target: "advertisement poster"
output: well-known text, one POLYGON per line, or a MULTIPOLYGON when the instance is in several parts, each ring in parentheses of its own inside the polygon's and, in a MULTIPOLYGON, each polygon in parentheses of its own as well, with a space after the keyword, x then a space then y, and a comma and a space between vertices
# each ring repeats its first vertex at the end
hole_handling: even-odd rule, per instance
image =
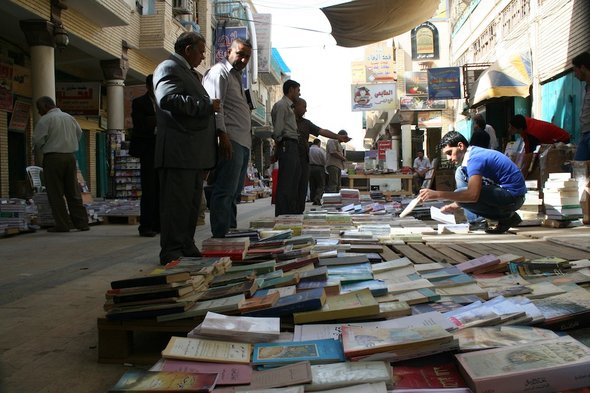
POLYGON ((443 68, 432 68, 427 71, 428 79, 428 93, 429 99, 462 99, 461 92, 460 69, 459 67, 445 67, 443 68))
POLYGON ((409 71, 404 73, 405 79, 405 95, 428 95, 428 77, 426 72, 415 72, 409 71))
POLYGON ((446 109, 446 100, 431 100, 426 96, 405 96, 400 98, 400 110, 439 110, 446 109))
POLYGON ((352 111, 362 111, 385 110, 393 109, 397 106, 396 91, 396 83, 382 83, 380 84, 357 84, 351 86, 352 107, 352 111))
POLYGON ((381 160, 385 160, 386 158, 386 151, 392 149, 392 141, 390 140, 380 140, 382 141, 378 141, 378 159, 381 160))
POLYGON ((100 93, 101 85, 97 82, 86 82, 82 83, 56 83, 56 104, 61 110, 72 115, 99 116, 100 108, 100 93))
POLYGON ((426 111, 424 112, 417 112, 417 118, 418 126, 425 128, 435 128, 442 127, 442 111, 426 111))
MULTIPOLYGON (((239 38, 248 39, 248 31, 246 27, 225 27, 223 28, 216 29, 215 48, 215 63, 216 63, 222 60, 226 57, 227 50, 235 38, 239 38)), ((242 72, 242 85, 244 89, 248 89, 248 71, 251 67, 248 63, 247 70, 242 72)))
POLYGON ((12 87, 13 67, 11 59, 4 59, 0 58, 0 110, 8 111, 8 112, 12 111, 12 87))
POLYGON ((29 124, 32 106, 30 101, 25 99, 17 99, 14 104, 11 118, 9 126, 9 130, 14 131, 20 131, 24 132, 29 124))
POLYGON ((256 29, 256 37, 258 52, 257 50, 258 66, 258 71, 263 72, 270 73, 271 49, 271 38, 272 14, 254 14, 253 16, 256 29))

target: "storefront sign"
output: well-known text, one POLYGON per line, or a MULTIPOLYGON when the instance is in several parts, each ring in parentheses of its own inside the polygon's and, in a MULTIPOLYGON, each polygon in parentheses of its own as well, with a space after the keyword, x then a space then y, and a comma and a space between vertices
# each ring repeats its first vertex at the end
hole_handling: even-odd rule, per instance
POLYGON ((258 66, 258 72, 270 72, 271 50, 271 36, 272 14, 254 14, 253 16, 256 29, 257 52, 258 66))
POLYGON ((32 106, 30 100, 21 99, 17 99, 14 104, 11 118, 9 126, 9 130, 14 131, 19 131, 24 132, 29 124, 32 106))
POLYGON ((431 60, 439 58, 439 34, 437 28, 431 23, 427 21, 419 25, 415 28, 411 30, 411 38, 412 60, 431 60))
POLYGON ((428 95, 429 99, 462 99, 461 92, 460 71, 460 67, 446 67, 442 68, 432 68, 427 71, 428 79, 428 95))
POLYGON ((405 81, 405 95, 428 95, 428 77, 426 72, 415 72, 409 71, 404 73, 405 81))
POLYGON ((385 160, 386 158, 386 151, 392 149, 392 141, 390 140, 382 140, 378 141, 378 159, 381 160, 385 160))
POLYGON ((397 106, 396 93, 396 83, 382 83, 380 84, 359 84, 351 86, 352 106, 352 111, 362 111, 385 110, 389 110, 393 109, 397 106))
POLYGON ((95 83, 90 82, 86 83, 56 83, 56 105, 63 111, 73 115, 99 116, 100 112, 100 93, 101 85, 97 82, 95 83))
POLYGON ((400 110, 439 110, 446 109, 446 100, 429 100, 427 96, 405 96, 400 98, 400 110))

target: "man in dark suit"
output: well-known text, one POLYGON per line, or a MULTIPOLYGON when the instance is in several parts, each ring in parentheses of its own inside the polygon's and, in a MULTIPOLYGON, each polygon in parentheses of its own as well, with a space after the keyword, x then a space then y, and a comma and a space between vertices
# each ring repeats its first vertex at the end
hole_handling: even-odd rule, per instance
POLYGON ((220 101, 211 99, 201 84, 199 76, 193 68, 198 66, 205 57, 205 38, 196 32, 187 32, 180 35, 175 44, 175 53, 156 67, 154 74, 154 85, 156 101, 157 131, 156 142, 155 165, 159 175, 160 187, 161 246, 160 263, 164 264, 183 256, 195 257, 201 255, 194 242, 194 238, 203 188, 203 175, 204 170, 214 167, 217 157, 217 136, 219 137, 221 154, 227 154, 230 139, 223 133, 216 134, 214 113, 220 110, 220 101))
POLYGON ((151 74, 146 77, 146 85, 147 93, 132 100, 132 112, 133 130, 129 150, 131 155, 140 159, 141 167, 140 175, 142 192, 140 203, 140 224, 138 228, 140 236, 149 237, 153 237, 160 232, 159 207, 159 191, 157 175, 154 166, 154 160, 156 137, 156 124, 155 101, 153 86, 153 75, 151 74))

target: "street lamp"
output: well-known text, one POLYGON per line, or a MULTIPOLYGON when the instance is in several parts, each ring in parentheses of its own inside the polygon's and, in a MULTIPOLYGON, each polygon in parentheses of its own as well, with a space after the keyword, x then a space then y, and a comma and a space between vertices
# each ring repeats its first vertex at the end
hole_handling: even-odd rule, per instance
POLYGON ((69 36, 62 24, 55 24, 54 29, 54 38, 56 46, 60 49, 60 50, 66 48, 69 43, 69 36))

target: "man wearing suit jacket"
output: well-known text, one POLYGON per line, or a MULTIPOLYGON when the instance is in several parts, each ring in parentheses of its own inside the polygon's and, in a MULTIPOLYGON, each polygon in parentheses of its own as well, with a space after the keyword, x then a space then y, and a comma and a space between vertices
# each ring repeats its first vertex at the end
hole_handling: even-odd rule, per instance
POLYGON ((194 235, 198 218, 203 186, 203 174, 204 170, 214 167, 217 157, 217 135, 219 138, 221 154, 227 154, 230 139, 222 133, 216 134, 214 113, 220 110, 220 101, 210 99, 193 67, 197 67, 205 57, 205 38, 196 32, 185 32, 180 35, 175 44, 175 53, 156 67, 154 74, 154 85, 156 101, 157 130, 155 160, 155 166, 159 173, 160 187, 161 246, 160 261, 163 265, 182 256, 195 257, 202 255, 194 242, 194 235))
POLYGON ((140 159, 141 168, 140 172, 141 186, 142 193, 140 203, 140 224, 138 228, 140 236, 149 237, 153 237, 160 232, 159 207, 159 191, 157 175, 154 166, 154 160, 156 137, 156 124, 155 101, 153 86, 153 75, 151 74, 146 77, 146 85, 147 93, 132 100, 132 111, 133 131, 130 144, 129 151, 132 156, 140 159))

